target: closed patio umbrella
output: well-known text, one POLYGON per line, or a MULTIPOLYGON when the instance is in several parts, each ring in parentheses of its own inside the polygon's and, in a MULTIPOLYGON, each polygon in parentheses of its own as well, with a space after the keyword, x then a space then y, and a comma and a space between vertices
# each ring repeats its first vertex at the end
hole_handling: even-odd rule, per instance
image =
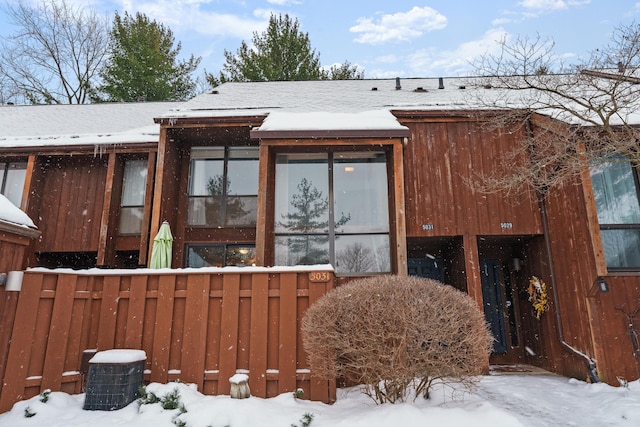
POLYGON ((167 221, 164 221, 160 227, 158 232, 154 239, 150 262, 150 268, 160 269, 161 268, 171 268, 172 248, 173 238, 171 232, 170 227, 167 221))

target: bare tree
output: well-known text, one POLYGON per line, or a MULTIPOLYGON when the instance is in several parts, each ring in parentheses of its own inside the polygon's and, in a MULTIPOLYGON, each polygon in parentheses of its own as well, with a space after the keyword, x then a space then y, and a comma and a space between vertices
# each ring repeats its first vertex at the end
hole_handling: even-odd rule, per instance
POLYGON ((373 271, 376 266, 373 251, 359 242, 355 242, 336 254, 337 263, 342 271, 355 273, 356 272, 373 271))
POLYGON ((511 132, 522 131, 526 137, 518 140, 512 151, 505 154, 494 175, 480 176, 473 183, 479 190, 487 192, 511 192, 529 188, 543 196, 552 188, 569 181, 584 172, 586 166, 609 161, 614 154, 622 154, 636 165, 640 165, 640 129, 634 125, 636 112, 640 110, 640 25, 635 24, 617 27, 609 44, 591 52, 589 57, 574 64, 564 64, 555 52, 553 40, 520 38, 512 42, 501 40, 501 52, 497 55, 486 55, 474 64, 478 77, 474 80, 475 92, 468 102, 476 109, 495 112, 483 118, 490 126, 511 132))
POLYGON ((89 101, 89 97, 96 84, 95 79, 108 51, 109 36, 107 16, 102 17, 93 11, 76 7, 64 0, 41 0, 36 5, 26 2, 8 3, 5 9, 7 16, 18 29, 15 33, 2 39, 0 55, 0 73, 16 95, 31 103, 84 103, 89 101))

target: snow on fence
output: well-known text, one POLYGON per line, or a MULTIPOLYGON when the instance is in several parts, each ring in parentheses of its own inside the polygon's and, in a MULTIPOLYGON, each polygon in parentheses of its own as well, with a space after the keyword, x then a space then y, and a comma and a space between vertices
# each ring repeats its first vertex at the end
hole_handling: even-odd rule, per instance
MULTIPOLYGON (((335 382, 315 378, 308 368, 300 334, 300 322, 307 307, 334 286, 334 273, 328 270, 248 268, 225 271, 169 270, 122 271, 90 270, 83 272, 38 269, 26 271, 19 297, 7 300, 15 314, 6 355, 0 355, 7 362, 1 366, 0 412, 8 411, 16 401, 31 397, 46 389, 77 393, 84 392, 83 354, 87 349, 100 351, 118 348, 139 349, 146 351, 145 381, 162 383, 174 380, 196 384, 205 394, 230 394, 229 378, 238 373, 248 374, 251 394, 258 397, 270 397, 302 388, 305 398, 327 402, 335 400, 335 382)), ((7 326, 0 323, 0 331, 7 326)))

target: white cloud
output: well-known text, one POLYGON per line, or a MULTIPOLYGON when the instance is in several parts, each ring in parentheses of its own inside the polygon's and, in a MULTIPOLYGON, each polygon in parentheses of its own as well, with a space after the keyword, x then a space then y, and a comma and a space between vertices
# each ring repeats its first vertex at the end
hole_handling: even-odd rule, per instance
POLYGON ((273 4, 280 6, 295 5, 301 4, 301 2, 296 0, 267 0, 268 3, 273 4))
POLYGON ((522 0, 519 4, 523 7, 531 12, 538 14, 542 13, 568 9, 569 7, 582 5, 589 4, 592 0, 522 0))
POLYGON ((357 24, 351 27, 348 31, 361 34, 354 40, 359 43, 375 44, 393 41, 406 41, 420 37, 426 32, 445 28, 447 24, 447 18, 435 10, 429 7, 415 7, 407 12, 400 12, 393 14, 386 14, 381 16, 376 19, 370 18, 357 18, 357 24))
POLYGON ((508 18, 495 18, 491 23, 491 25, 495 27, 499 26, 513 22, 512 19, 508 18))
POLYGON ((142 12, 150 18, 168 26, 174 33, 191 32, 206 36, 232 37, 246 39, 250 38, 254 31, 260 31, 266 28, 268 17, 254 14, 254 18, 225 13, 219 13, 209 10, 210 0, 184 0, 180 1, 170 0, 147 0, 143 1, 121 0, 121 12, 125 10, 131 13, 142 12))
POLYGON ((453 50, 447 51, 439 51, 433 48, 427 49, 422 49, 415 52, 407 58, 408 66, 411 70, 413 75, 428 76, 448 76, 467 75, 473 72, 471 63, 476 59, 485 54, 498 54, 501 48, 499 42, 510 36, 506 31, 500 28, 488 30, 480 39, 464 43, 453 50))
POLYGON ((380 56, 375 59, 376 64, 377 63, 393 63, 398 62, 398 56, 393 54, 390 54, 386 55, 380 56))

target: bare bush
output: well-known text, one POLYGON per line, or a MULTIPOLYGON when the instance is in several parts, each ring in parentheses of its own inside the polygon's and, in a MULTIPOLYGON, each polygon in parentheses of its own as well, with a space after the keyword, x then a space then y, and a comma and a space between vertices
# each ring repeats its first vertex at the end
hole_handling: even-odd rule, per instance
POLYGON ((428 399, 431 387, 438 382, 456 381, 470 388, 488 367, 488 358, 493 339, 487 328, 483 314, 475 302, 466 294, 433 280, 398 276, 373 276, 345 284, 325 295, 308 309, 302 323, 304 345, 312 372, 325 378, 342 378, 351 383, 365 385, 365 392, 379 403, 405 401, 415 387, 415 396, 422 395, 428 399))

